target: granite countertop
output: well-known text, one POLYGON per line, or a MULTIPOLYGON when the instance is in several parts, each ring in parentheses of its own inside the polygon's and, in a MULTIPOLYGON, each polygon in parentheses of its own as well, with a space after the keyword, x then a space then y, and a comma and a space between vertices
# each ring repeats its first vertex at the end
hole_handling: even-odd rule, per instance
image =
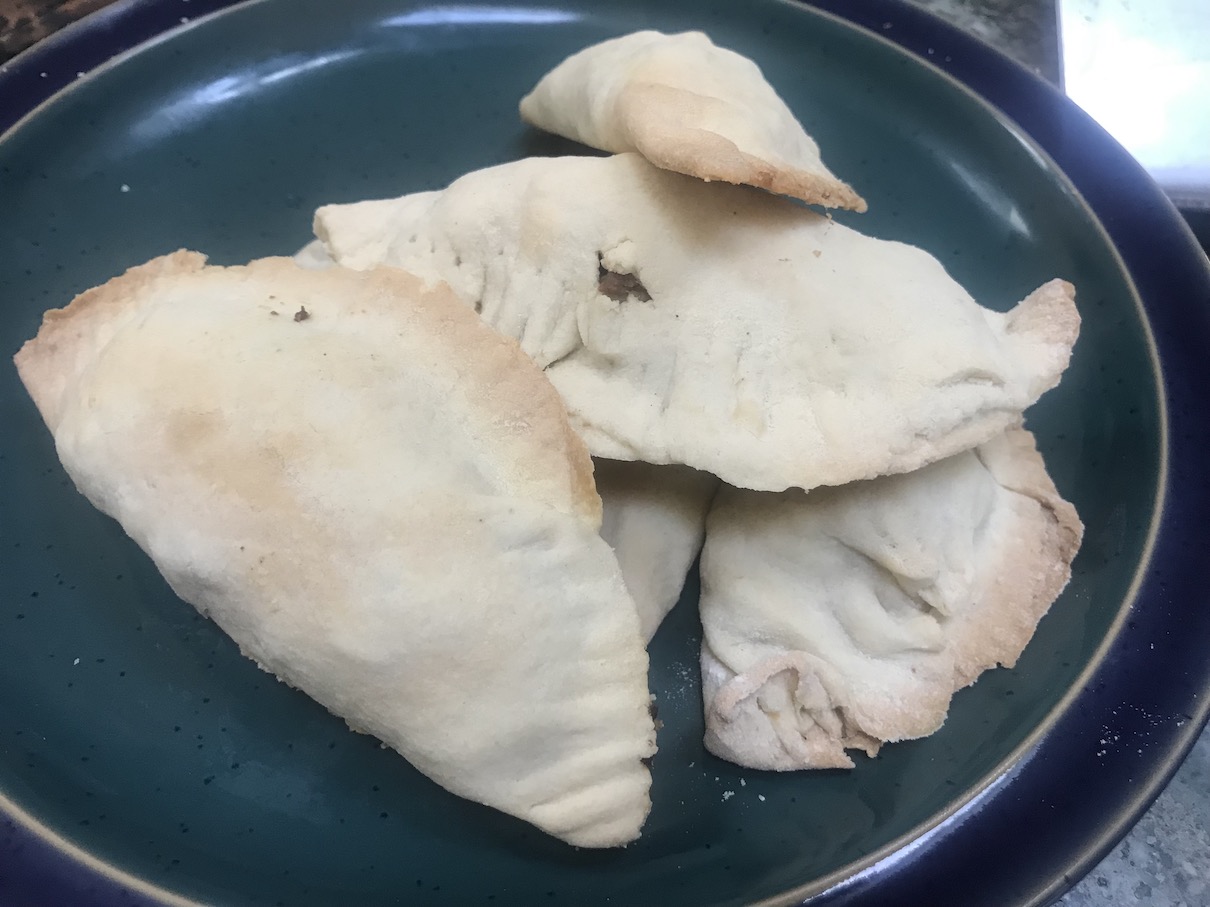
POLYGON ((0 0, 0 63, 65 25, 114 1, 112 0, 0 0))
POLYGON ((910 0, 916 5, 974 34, 1008 54, 1053 84, 1062 84, 1056 0, 910 0))
MULTIPOLYGON (((1130 904, 1142 907, 1210 907, 1210 731, 1209 727, 1164 792, 1128 835, 1088 876, 1058 902, 1061 907, 1107 907, 1130 904)), ((1055 0, 909 0, 939 16, 979 36, 1055 84, 1061 84, 1060 48, 1055 0)), ((0 63, 55 30, 113 0, 0 0, 0 63)))

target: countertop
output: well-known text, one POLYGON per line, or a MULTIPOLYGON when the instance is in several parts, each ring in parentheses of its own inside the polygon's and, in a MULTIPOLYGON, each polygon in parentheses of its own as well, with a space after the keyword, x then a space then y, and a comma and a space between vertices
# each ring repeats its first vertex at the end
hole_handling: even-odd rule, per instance
MULTIPOLYGON (((1210 907, 1210 731, 1209 727, 1167 788, 1128 836, 1083 880, 1058 903, 1063 907, 1114 907, 1121 904, 1142 907, 1210 907)), ((970 31, 1009 54, 1046 79, 1058 84, 1062 81, 1055 0, 911 0, 935 14, 970 31)), ((0 0, 0 63, 64 25, 107 4, 110 0, 0 0)))

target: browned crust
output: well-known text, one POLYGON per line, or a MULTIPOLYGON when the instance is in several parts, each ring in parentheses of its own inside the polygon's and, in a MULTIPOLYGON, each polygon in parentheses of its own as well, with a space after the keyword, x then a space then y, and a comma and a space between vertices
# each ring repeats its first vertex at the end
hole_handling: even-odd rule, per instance
POLYGON ((1072 284, 1056 277, 1036 289, 1007 313, 1006 324, 1007 337, 1025 347, 1025 355, 1041 364, 1033 370, 1037 377, 1030 390, 1036 397, 1056 386, 1069 364, 1072 351, 1080 330, 1081 319, 1075 303, 1076 290, 1072 284))
POLYGON ((1063 279, 1055 278, 1039 286, 1008 313, 1007 329, 1010 334, 1027 334, 1036 343, 1043 343, 1070 351, 1078 336, 1081 320, 1075 304, 1076 291, 1074 285, 1063 279))
POLYGON ((777 730, 777 716, 762 712, 758 699, 763 687, 792 675, 796 686, 806 672, 815 670, 824 684, 826 668, 813 665, 805 653, 792 652, 762 661, 738 677, 725 667, 703 642, 702 661, 706 716, 705 746, 714 754, 747 767, 780 770, 853 766, 844 750, 857 748, 874 756, 881 741, 911 739, 932 733, 944 723, 952 693, 974 682, 982 672, 1000 665, 1013 666, 1035 633, 1037 625, 1070 580, 1071 565, 1082 541, 1083 527, 1073 506, 1061 497, 1051 479, 1031 433, 1018 425, 974 451, 998 485, 1011 493, 1011 511, 994 554, 980 565, 980 576, 972 589, 972 604, 953 618, 946 647, 954 667, 930 683, 924 683, 897 700, 891 692, 856 709, 845 690, 833 684, 829 691, 841 733, 829 735, 816 725, 799 741, 777 730))
POLYGON ((694 113, 694 99, 686 92, 659 84, 637 83, 626 88, 618 100, 618 113, 634 148, 655 166, 704 180, 749 185, 818 205, 864 212, 868 203, 847 184, 830 174, 807 171, 789 164, 778 164, 740 149, 731 139, 696 124, 701 120, 694 113))
POLYGON ((825 207, 847 209, 863 214, 868 208, 866 201, 843 181, 791 167, 780 167, 766 160, 744 152, 724 138, 713 133, 701 133, 710 136, 710 141, 668 146, 636 141, 637 150, 655 166, 707 181, 719 181, 741 185, 748 185, 825 207), (715 142, 726 142, 730 147, 726 155, 713 155, 700 149, 715 142), (698 153, 689 157, 690 148, 698 153))
POLYGON ((995 561, 986 567, 986 577, 975 605, 960 616, 950 643, 955 663, 954 690, 970 685, 984 670, 1001 665, 1012 667, 1034 634, 1037 625, 1070 580, 1072 563, 1082 541, 1083 527, 1073 505, 1061 497, 1047 471, 1032 434, 1019 426, 974 451, 999 485, 1015 494, 1013 517, 1006 544, 995 561))
MULTIPOLYGON (((1008 338, 1018 346, 1014 353, 1023 361, 1031 362, 1035 381, 1030 388, 1030 403, 1035 402, 1042 394, 1058 385, 1070 361, 1073 347, 1078 336, 1081 320, 1075 301, 1075 287, 1063 279, 1052 279, 1033 291, 1005 314, 1008 338)), ((1020 412, 1001 410, 987 413, 977 419, 956 425, 947 424, 936 434, 916 434, 906 448, 895 452, 894 469, 873 469, 861 479, 871 479, 879 475, 909 473, 935 462, 990 442, 1020 423, 1020 412)))
POLYGON ((395 310, 404 299, 410 312, 420 315, 415 325, 462 359, 462 372, 481 396, 475 401, 485 421, 520 420, 532 430, 531 456, 512 465, 516 471, 536 480, 545 480, 560 471, 569 473, 571 503, 577 513, 599 526, 602 506, 596 489, 591 458, 586 445, 571 426, 564 403, 545 374, 514 339, 492 329, 444 283, 429 286, 408 271, 384 266, 361 272, 337 267, 320 271, 301 271, 292 258, 276 258, 250 263, 249 268, 275 267, 289 272, 290 279, 314 280, 318 274, 338 290, 351 279, 364 280, 383 305, 395 310))
POLYGON ((944 723, 952 693, 946 673, 931 685, 922 679, 914 682, 908 690, 886 691, 885 698, 853 701, 852 690, 838 683, 827 683, 827 667, 818 665, 815 657, 803 652, 788 652, 762 660, 738 676, 721 664, 704 642, 702 650, 703 678, 711 660, 720 677, 725 673, 728 679, 717 687, 704 681, 706 704, 706 748, 714 754, 747 767, 783 771, 787 770, 854 767, 847 750, 861 750, 869 756, 876 755, 883 743, 920 738, 936 732, 944 723), (832 733, 817 723, 804 729, 778 726, 793 719, 763 711, 760 701, 764 688, 771 683, 789 684, 788 688, 817 684, 827 690, 838 731, 832 733))
POLYGON ((74 384, 96 355, 108 342, 120 321, 143 304, 147 292, 161 279, 172 279, 200 271, 205 265, 205 256, 195 252, 181 250, 132 268, 104 284, 84 291, 63 308, 45 312, 38 334, 24 344, 14 357, 19 376, 52 432, 58 425, 65 390, 74 384))
POLYGON ((66 392, 75 385, 126 318, 155 303, 157 289, 190 280, 205 280, 218 273, 252 282, 263 282, 270 290, 303 283, 312 294, 316 287, 331 287, 333 299, 347 299, 356 306, 380 306, 409 313, 411 325, 463 360, 463 372, 478 391, 474 403, 488 421, 511 420, 547 442, 533 442, 533 456, 514 464, 518 473, 544 480, 563 471, 568 474, 572 510, 597 525, 602 511, 587 448, 571 426, 561 399, 545 375, 514 340, 492 330, 444 284, 430 287, 409 272, 384 267, 362 272, 336 268, 319 271, 302 269, 291 258, 268 258, 229 268, 207 266, 203 254, 182 250, 152 260, 76 297, 67 307, 46 312, 38 335, 24 345, 14 358, 20 377, 53 433, 58 423, 66 392))

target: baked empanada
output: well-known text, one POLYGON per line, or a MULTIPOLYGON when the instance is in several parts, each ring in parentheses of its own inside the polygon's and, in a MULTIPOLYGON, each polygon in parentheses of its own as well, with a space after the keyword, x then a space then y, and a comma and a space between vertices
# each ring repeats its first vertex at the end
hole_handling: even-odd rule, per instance
POLYGON ((1080 325, 1071 285, 1054 279, 1004 315, 981 307, 923 249, 864 236, 786 199, 741 186, 705 182, 656 168, 635 153, 603 158, 528 159, 468 174, 443 191, 318 209, 314 229, 335 261, 355 269, 390 263, 433 281, 444 280, 494 328, 517 339, 558 388, 576 428, 596 457, 689 465, 740 487, 774 491, 831 485, 912 469, 987 441, 1018 420, 1023 410, 1060 379, 1080 325))
MULTIPOLYGON (((624 580, 638 611, 643 638, 649 642, 666 615, 678 601, 687 574, 702 546, 706 513, 719 481, 716 477, 682 466, 659 466, 631 461, 595 460, 594 481, 602 502, 602 523, 600 533, 615 552, 624 580)), ((316 240, 295 253, 294 260, 306 268, 324 268, 334 265, 321 242, 316 240)))
POLYGON ((641 31, 593 45, 569 57, 548 73, 519 104, 522 118, 540 128, 609 152, 637 151, 658 167, 703 179, 751 185, 820 205, 865 211, 867 202, 824 166, 817 143, 810 137, 752 60, 716 45, 701 31, 669 35, 653 31, 641 31))
POLYGON ((707 748, 716 755, 749 767, 778 770, 853 766, 847 748, 876 753, 881 743, 925 736, 942 726, 953 693, 998 664, 1013 666, 1042 616, 1070 579, 1070 566, 1082 539, 1082 526, 1073 507, 1059 496, 1027 431, 1015 428, 988 443, 917 471, 839 487, 769 494, 722 487, 710 512, 701 564, 702 666, 707 748))
POLYGON ((180 252, 134 269, 47 315, 40 331, 15 357, 21 376, 53 434, 59 456, 78 488, 148 552, 176 592, 221 626, 263 668, 313 697, 356 729, 376 735, 448 790, 525 819, 572 844, 593 847, 623 844, 637 837, 650 806, 648 759, 655 750, 644 641, 615 558, 599 535, 600 509, 587 452, 570 427, 555 391, 513 342, 494 333, 442 286, 426 289, 411 275, 390 269, 304 271, 285 258, 231 268, 205 267, 202 255, 180 252))
POLYGON ((615 551, 627 587, 636 604, 644 637, 648 642, 679 598, 688 573, 703 544, 706 514, 719 484, 717 477, 682 466, 656 466, 651 464, 598 459, 594 461, 596 486, 603 503, 601 535, 615 551))
MULTIPOLYGON (((601 535, 615 552, 624 580, 638 611, 642 633, 648 642, 679 598, 687 574, 702 546, 706 511, 718 485, 718 478, 683 466, 659 466, 631 461, 595 460, 594 481, 603 504, 601 535)), ((334 265, 322 243, 317 239, 295 253, 294 260, 306 268, 326 268, 334 265)))

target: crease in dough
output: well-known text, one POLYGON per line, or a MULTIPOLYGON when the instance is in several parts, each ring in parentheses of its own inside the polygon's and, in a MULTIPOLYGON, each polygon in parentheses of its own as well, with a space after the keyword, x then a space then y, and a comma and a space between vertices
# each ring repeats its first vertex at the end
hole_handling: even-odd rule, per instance
POLYGON ((356 729, 375 735, 448 790, 514 815, 575 846, 618 846, 636 838, 650 808, 648 759, 655 751, 644 640, 615 558, 598 533, 602 511, 586 449, 571 428, 556 392, 514 343, 490 330, 443 286, 426 290, 417 278, 394 269, 305 271, 287 259, 265 259, 240 268, 206 267, 200 254, 179 251, 136 268, 45 316, 40 332, 16 356, 17 369, 54 437, 60 459, 79 490, 111 517, 150 555, 175 591, 220 625, 258 665, 311 696, 356 729))
POLYGON ((1049 280, 1004 314, 981 306, 925 250, 865 236, 789 200, 743 186, 705 182, 662 170, 632 153, 605 157, 531 158, 467 174, 440 192, 319 208, 314 230, 335 262, 358 269, 385 263, 449 285, 499 332, 515 338, 551 379, 566 404, 574 426, 597 458, 683 464, 718 476, 731 485, 767 491, 835 485, 914 469, 982 443, 1018 421, 1023 410, 1059 381, 1080 328, 1071 284, 1049 280))
MULTIPOLYGON (((684 466, 671 465, 657 466, 640 461, 594 460, 594 482, 602 504, 601 536, 615 552, 627 589, 636 604, 643 637, 648 643, 679 599, 687 575, 700 551, 705 537, 705 517, 719 482, 716 477, 684 466)), ((315 239, 293 256, 302 267, 323 268, 335 266, 321 242, 315 239)))
POLYGON ((882 743, 925 736, 942 726, 953 694, 993 666, 1013 666, 1046 611, 1065 586, 1084 530, 1072 506, 1059 496, 1028 432, 1016 426, 990 442, 912 473, 809 492, 762 493, 722 487, 710 512, 701 563, 702 665, 708 750, 747 767, 778 770, 853 766, 848 749, 875 755, 882 743))
POLYGON ((658 167, 706 180, 750 185, 822 206, 866 211, 866 201, 824 165, 817 145, 751 59, 715 45, 702 31, 671 34, 643 30, 596 44, 575 53, 545 75, 519 105, 522 118, 533 126, 608 152, 637 151, 658 167))

